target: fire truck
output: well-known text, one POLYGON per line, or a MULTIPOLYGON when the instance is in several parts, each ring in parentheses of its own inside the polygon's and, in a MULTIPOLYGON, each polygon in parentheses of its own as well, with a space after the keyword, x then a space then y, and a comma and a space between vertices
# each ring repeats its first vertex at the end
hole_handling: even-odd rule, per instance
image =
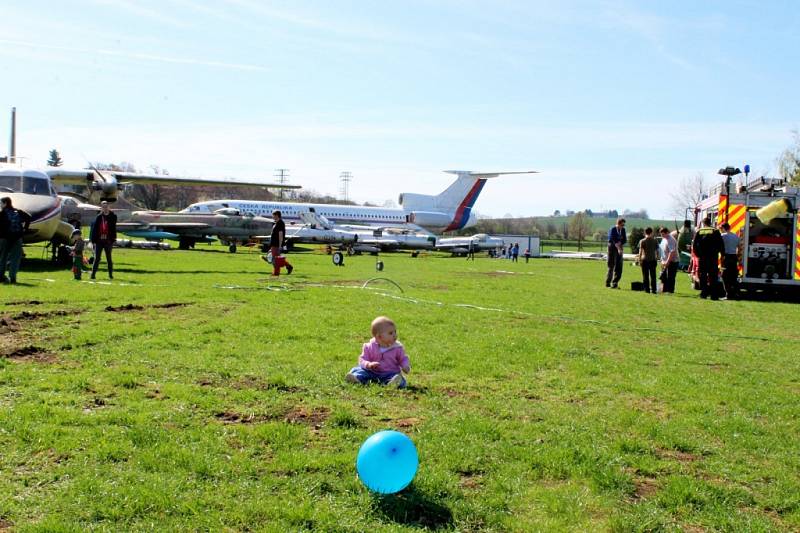
MULTIPOLYGON (((788 184, 785 180, 761 177, 741 184, 732 184, 730 172, 725 181, 711 188, 708 197, 701 201, 694 210, 696 226, 707 216, 715 227, 727 222, 740 239, 738 268, 740 289, 751 291, 792 291, 800 289, 800 224, 797 219, 800 206, 800 188, 788 184)), ((700 288, 697 279, 697 261, 694 255, 690 269, 695 288, 700 288)), ((719 174, 727 175, 722 169, 719 174)))

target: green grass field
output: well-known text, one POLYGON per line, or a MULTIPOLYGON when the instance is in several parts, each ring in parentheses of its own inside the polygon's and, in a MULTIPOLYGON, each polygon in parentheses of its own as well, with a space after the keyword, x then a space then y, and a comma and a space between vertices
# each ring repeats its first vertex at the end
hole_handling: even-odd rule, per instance
MULTIPOLYGON (((544 260, 517 263, 479 258, 475 262, 441 256, 385 255, 385 272, 375 272, 375 257, 351 257, 341 269, 317 253, 292 254, 295 274, 274 280, 256 253, 227 254, 220 246, 192 251, 116 250, 116 280, 107 284, 103 270, 95 283, 73 281, 70 274, 33 260, 19 276, 20 286, 0 286, 0 480, 0 531, 400 531, 420 529, 470 531, 795 531, 800 529, 799 314, 797 304, 699 300, 681 274, 677 295, 665 296, 604 288, 604 262, 544 260), (368 492, 355 477, 355 457, 361 442, 381 428, 408 433, 417 446, 421 465, 413 485, 397 495, 379 497, 368 492), (395 319, 413 366, 407 390, 347 385, 342 377, 354 365, 373 318, 382 313, 395 319)), ((622 285, 641 278, 637 269, 626 263, 622 285)))

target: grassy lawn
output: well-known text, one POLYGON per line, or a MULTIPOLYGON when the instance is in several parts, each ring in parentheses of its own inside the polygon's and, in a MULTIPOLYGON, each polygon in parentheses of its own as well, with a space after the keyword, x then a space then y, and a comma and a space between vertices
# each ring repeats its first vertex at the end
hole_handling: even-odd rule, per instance
MULTIPOLYGON (((116 250, 116 279, 107 284, 103 270, 96 283, 72 281, 70 273, 33 260, 19 276, 20 286, 0 286, 0 478, 0 531, 246 531, 397 531, 421 529, 471 531, 788 531, 800 529, 800 409, 800 308, 794 303, 700 301, 681 274, 677 294, 665 296, 604 288, 604 262, 533 259, 529 264, 480 258, 475 261, 437 256, 384 255, 385 271, 377 273, 372 256, 346 258, 346 266, 336 269, 327 256, 309 252, 291 255, 295 274, 274 280, 256 253, 227 254, 220 246, 193 251, 116 250), (413 485, 395 496, 370 495, 354 475, 357 449, 372 432, 396 428, 413 438, 421 465, 413 485), (354 365, 373 318, 382 313, 395 319, 413 366, 407 390, 347 385, 342 377, 354 365)), ((626 263, 622 286, 642 276, 626 263)), ((38 248, 27 247, 28 256, 40 257, 38 248)))

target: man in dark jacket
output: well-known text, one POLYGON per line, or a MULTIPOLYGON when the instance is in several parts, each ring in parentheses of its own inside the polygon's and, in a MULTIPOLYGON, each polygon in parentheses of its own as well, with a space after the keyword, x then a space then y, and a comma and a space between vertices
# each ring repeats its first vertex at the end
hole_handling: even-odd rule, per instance
POLYGON ((109 279, 113 279, 113 273, 112 250, 117 234, 116 229, 117 217, 115 213, 111 212, 107 201, 101 201, 101 211, 97 216, 92 226, 90 234, 90 242, 92 242, 94 247, 94 259, 91 276, 91 279, 95 279, 96 273, 99 267, 101 252, 105 250, 109 279))
POLYGON ((719 256, 724 253, 724 243, 720 233, 716 228, 712 227, 710 217, 705 217, 702 222, 702 226, 696 233, 692 243, 692 249, 698 260, 698 275, 701 292, 700 297, 705 299, 710 296, 713 301, 719 299, 719 256))
POLYGON ((22 254, 23 238, 24 233, 28 231, 32 218, 27 212, 14 208, 10 197, 2 197, 0 201, 0 243, 0 282, 15 284, 22 254), (9 277, 5 276, 6 268, 8 269, 9 277))
POLYGON ((605 286, 616 289, 621 278, 623 266, 623 250, 627 240, 625 225, 626 222, 624 218, 619 218, 615 226, 612 226, 608 232, 607 276, 605 286))

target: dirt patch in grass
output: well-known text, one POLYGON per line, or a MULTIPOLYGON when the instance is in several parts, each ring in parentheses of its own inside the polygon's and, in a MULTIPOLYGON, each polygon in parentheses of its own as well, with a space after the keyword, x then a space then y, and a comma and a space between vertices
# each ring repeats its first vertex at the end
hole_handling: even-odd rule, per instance
POLYGON ((83 413, 89 413, 95 410, 104 408, 108 405, 105 399, 98 397, 94 397, 90 403, 83 407, 83 413))
POLYGON ((658 485, 655 479, 643 477, 645 478, 637 478, 633 479, 634 487, 633 499, 637 500, 641 500, 649 498, 658 492, 658 485))
POLYGON ((130 303, 119 306, 107 306, 104 311, 113 312, 123 312, 144 310, 146 307, 160 309, 180 307, 184 307, 192 304, 191 303, 169 302, 170 303, 156 304, 145 306, 130 303))
POLYGON ((169 397, 162 393, 159 388, 154 388, 145 392, 145 397, 149 399, 164 400, 169 397))
POLYGON ((13 316, 13 319, 18 321, 25 320, 35 320, 43 318, 48 318, 54 316, 69 316, 79 314, 83 311, 79 310, 52 310, 54 311, 42 312, 35 312, 23 311, 20 313, 13 316))
POLYGON ((262 415, 257 415, 254 413, 238 413, 230 411, 218 412, 214 415, 216 419, 226 424, 247 424, 263 422, 269 420, 269 417, 262 415))
POLYGON ((107 306, 104 311, 115 312, 125 312, 130 311, 141 310, 145 308, 139 305, 129 304, 131 303, 120 306, 107 306))
POLYGON ((628 404, 635 410, 643 413, 655 415, 659 419, 663 420, 670 417, 670 412, 662 402, 654 398, 648 397, 634 397, 629 400, 628 404))
POLYGON ((18 331, 20 328, 19 324, 10 316, 6 315, 0 317, 0 334, 5 334, 13 332, 18 331))
POLYGON ((230 383, 231 388, 238 390, 245 390, 249 389, 262 390, 276 390, 274 391, 293 393, 299 392, 303 389, 299 387, 289 385, 280 381, 273 382, 254 376, 244 376, 230 383))
POLYGON ((296 406, 289 411, 284 417, 284 421, 293 424, 304 424, 317 427, 322 425, 329 416, 331 411, 327 408, 321 407, 316 407, 309 409, 303 406, 296 406))
POLYGON ((43 304, 43 302, 36 300, 20 300, 16 301, 13 301, 7 302, 7 305, 39 305, 43 304))
POLYGON ((411 417, 406 418, 394 419, 387 417, 383 417, 378 420, 384 422, 392 422, 393 425, 398 428, 408 428, 413 427, 423 421, 421 418, 411 417))
POLYGON ((459 484, 462 489, 472 490, 476 490, 481 488, 483 483, 483 477, 481 473, 473 473, 469 474, 461 474, 459 484))
POLYGON ((656 453, 659 458, 663 459, 667 459, 676 460, 683 463, 688 463, 700 460, 701 456, 697 454, 676 450, 658 449, 656 453))
POLYGON ((171 302, 169 303, 159 304, 155 304, 149 307, 156 308, 168 308, 185 307, 193 304, 190 302, 171 302))
POLYGON ((10 521, 3 518, 0 518, 0 532, 11 532, 13 527, 13 523, 10 521))
POLYGON ((461 397, 472 398, 477 398, 479 395, 476 393, 468 391, 459 390, 452 388, 448 387, 441 390, 447 396, 451 398, 461 397))
POLYGON ((421 422, 421 419, 413 417, 408 417, 410 418, 405 418, 399 419, 394 422, 397 427, 402 428, 406 428, 413 427, 421 422))
POLYGON ((55 354, 49 353, 45 349, 31 345, 20 347, 8 352, 1 354, 5 357, 12 360, 43 362, 52 362, 56 360, 55 354))

